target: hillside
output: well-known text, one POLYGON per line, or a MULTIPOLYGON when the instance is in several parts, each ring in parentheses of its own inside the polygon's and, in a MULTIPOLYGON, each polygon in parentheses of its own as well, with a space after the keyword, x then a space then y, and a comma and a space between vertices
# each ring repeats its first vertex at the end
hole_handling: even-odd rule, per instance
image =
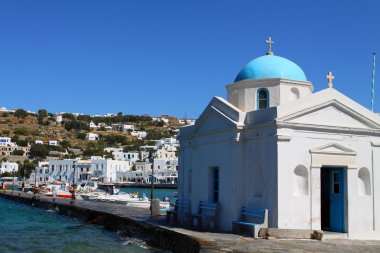
POLYGON ((33 153, 36 148, 35 140, 43 141, 43 145, 38 145, 40 150, 44 146, 49 152, 59 156, 72 157, 79 155, 86 157, 93 155, 106 155, 103 150, 106 147, 122 147, 126 150, 137 150, 142 145, 148 144, 151 140, 155 140, 175 135, 179 127, 178 120, 172 117, 167 117, 166 123, 160 120, 154 120, 149 116, 125 115, 103 116, 77 115, 66 113, 58 116, 41 110, 36 114, 28 113, 20 108, 14 112, 0 112, 0 137, 9 137, 20 146, 26 146, 31 145, 31 152, 32 156, 40 156, 33 153), (145 138, 139 138, 131 135, 133 130, 122 131, 122 125, 133 125, 135 131, 143 131, 147 134, 145 138), (99 134, 99 139, 95 141, 88 140, 86 135, 89 133, 99 134), (58 140, 58 146, 53 148, 46 144, 51 140, 58 140), (90 122, 97 128, 90 128, 90 122))

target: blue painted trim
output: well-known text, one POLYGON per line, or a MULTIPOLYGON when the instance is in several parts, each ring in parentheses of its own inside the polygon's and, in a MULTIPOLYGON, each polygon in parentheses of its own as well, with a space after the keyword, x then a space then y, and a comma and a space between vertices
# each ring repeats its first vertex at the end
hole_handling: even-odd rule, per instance
POLYGON ((266 108, 269 108, 269 91, 265 88, 261 88, 257 91, 256 96, 256 106, 257 110, 261 109, 259 107, 259 100, 260 102, 259 94, 261 91, 265 91, 267 99, 266 97, 266 108))

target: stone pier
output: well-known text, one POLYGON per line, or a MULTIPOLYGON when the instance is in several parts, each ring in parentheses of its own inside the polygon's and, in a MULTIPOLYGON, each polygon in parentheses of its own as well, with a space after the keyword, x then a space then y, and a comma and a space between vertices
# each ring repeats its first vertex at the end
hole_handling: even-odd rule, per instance
POLYGON ((229 252, 259 252, 263 253, 278 252, 331 252, 332 248, 335 253, 380 252, 380 241, 370 241, 348 240, 337 239, 320 241, 307 239, 282 239, 270 238, 269 240, 263 239, 256 239, 249 237, 225 233, 213 233, 202 231, 196 231, 167 225, 165 221, 165 215, 150 217, 150 209, 135 208, 117 204, 86 201, 46 197, 41 195, 36 195, 18 192, 4 191, 0 190, 0 197, 9 199, 26 204, 46 209, 54 210, 61 215, 65 215, 81 219, 86 223, 103 225, 107 229, 113 231, 117 231, 127 236, 144 240, 151 246, 173 252, 200 252, 204 253, 229 252))

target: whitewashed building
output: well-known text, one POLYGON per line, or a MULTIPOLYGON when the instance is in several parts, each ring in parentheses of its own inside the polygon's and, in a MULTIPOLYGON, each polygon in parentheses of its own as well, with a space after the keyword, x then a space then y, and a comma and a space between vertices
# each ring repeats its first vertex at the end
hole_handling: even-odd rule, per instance
POLYGON ((99 128, 98 124, 97 126, 92 120, 89 124, 90 129, 95 129, 99 128))
POLYGON ((120 151, 122 152, 117 151, 119 152, 114 152, 112 153, 115 160, 126 161, 128 162, 131 167, 138 159, 139 161, 139 152, 137 151, 126 152, 120 151))
POLYGON ((87 139, 91 141, 99 140, 99 134, 93 133, 88 133, 87 135, 87 139))
POLYGON ((191 125, 195 124, 195 120, 193 119, 178 119, 178 123, 182 125, 191 125))
POLYGON ((62 123, 63 119, 62 115, 60 114, 56 114, 55 117, 57 123, 60 124, 62 123))
POLYGON ((75 182, 86 182, 92 177, 97 177, 104 182, 114 182, 125 181, 126 175, 130 168, 128 163, 124 161, 117 161, 109 159, 105 159, 100 157, 91 157, 91 160, 70 159, 58 160, 50 160, 48 166, 40 166, 36 168, 36 178, 37 183, 50 182, 58 181, 71 183, 75 176, 75 182))
POLYGON ((154 171, 156 172, 167 171, 174 172, 178 171, 178 158, 174 157, 175 158, 155 158, 154 161, 154 171))
POLYGON ((49 145, 52 146, 57 146, 58 145, 58 141, 56 140, 49 140, 49 145))
POLYGON ((176 156, 175 151, 169 151, 165 149, 158 149, 156 152, 156 157, 159 158, 176 158, 176 156))
POLYGON ((17 172, 19 167, 20 166, 16 163, 11 162, 7 161, 3 161, 1 164, 0 170, 0 174, 7 172, 17 172))
POLYGON ((130 170, 129 162, 125 161, 121 161, 101 158, 100 157, 98 158, 92 158, 91 160, 91 164, 93 172, 93 176, 100 178, 103 182, 117 182, 126 181, 128 177, 128 173, 130 170))
POLYGON ((15 146, 16 144, 11 141, 11 138, 7 137, 0 137, 0 146, 15 146))
POLYGON ((135 129, 134 125, 128 124, 123 124, 122 127, 122 131, 126 132, 127 131, 134 131, 135 129))
POLYGON ((218 203, 220 210, 218 221, 221 230, 232 231, 232 221, 239 220, 242 206, 269 210, 269 227, 284 229, 298 229, 325 230, 346 234, 350 238, 380 239, 380 120, 377 115, 333 88, 331 72, 327 77, 329 81, 329 87, 313 94, 313 86, 299 66, 284 58, 276 56, 270 51, 266 55, 252 60, 241 70, 232 84, 227 85, 227 99, 214 97, 197 120, 195 125, 181 128, 179 138, 180 144, 178 196, 180 200, 190 200, 193 214, 198 211, 199 201, 213 201, 218 203))
POLYGON ((133 131, 132 130, 131 135, 137 137, 139 139, 143 139, 147 136, 147 132, 145 131, 133 131))
POLYGON ((103 150, 109 153, 118 152, 123 152, 123 148, 115 147, 108 147, 103 150))

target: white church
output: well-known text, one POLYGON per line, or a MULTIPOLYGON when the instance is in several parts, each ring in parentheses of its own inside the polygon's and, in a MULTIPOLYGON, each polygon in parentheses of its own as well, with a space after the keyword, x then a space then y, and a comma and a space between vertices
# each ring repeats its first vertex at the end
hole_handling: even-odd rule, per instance
POLYGON ((219 211, 218 224, 221 231, 232 231, 232 222, 240 219, 242 206, 258 209, 268 209, 268 224, 270 228, 319 230, 346 233, 348 238, 380 239, 380 117, 333 88, 331 71, 327 77, 329 87, 313 94, 313 85, 307 79, 303 70, 290 60, 274 55, 271 49, 272 43, 271 38, 267 42, 269 46, 268 53, 249 62, 238 74, 233 84, 227 85, 227 100, 220 97, 213 98, 194 125, 181 128, 179 136, 180 142, 178 200, 191 201, 191 213, 198 213, 199 201, 217 202, 219 211))

